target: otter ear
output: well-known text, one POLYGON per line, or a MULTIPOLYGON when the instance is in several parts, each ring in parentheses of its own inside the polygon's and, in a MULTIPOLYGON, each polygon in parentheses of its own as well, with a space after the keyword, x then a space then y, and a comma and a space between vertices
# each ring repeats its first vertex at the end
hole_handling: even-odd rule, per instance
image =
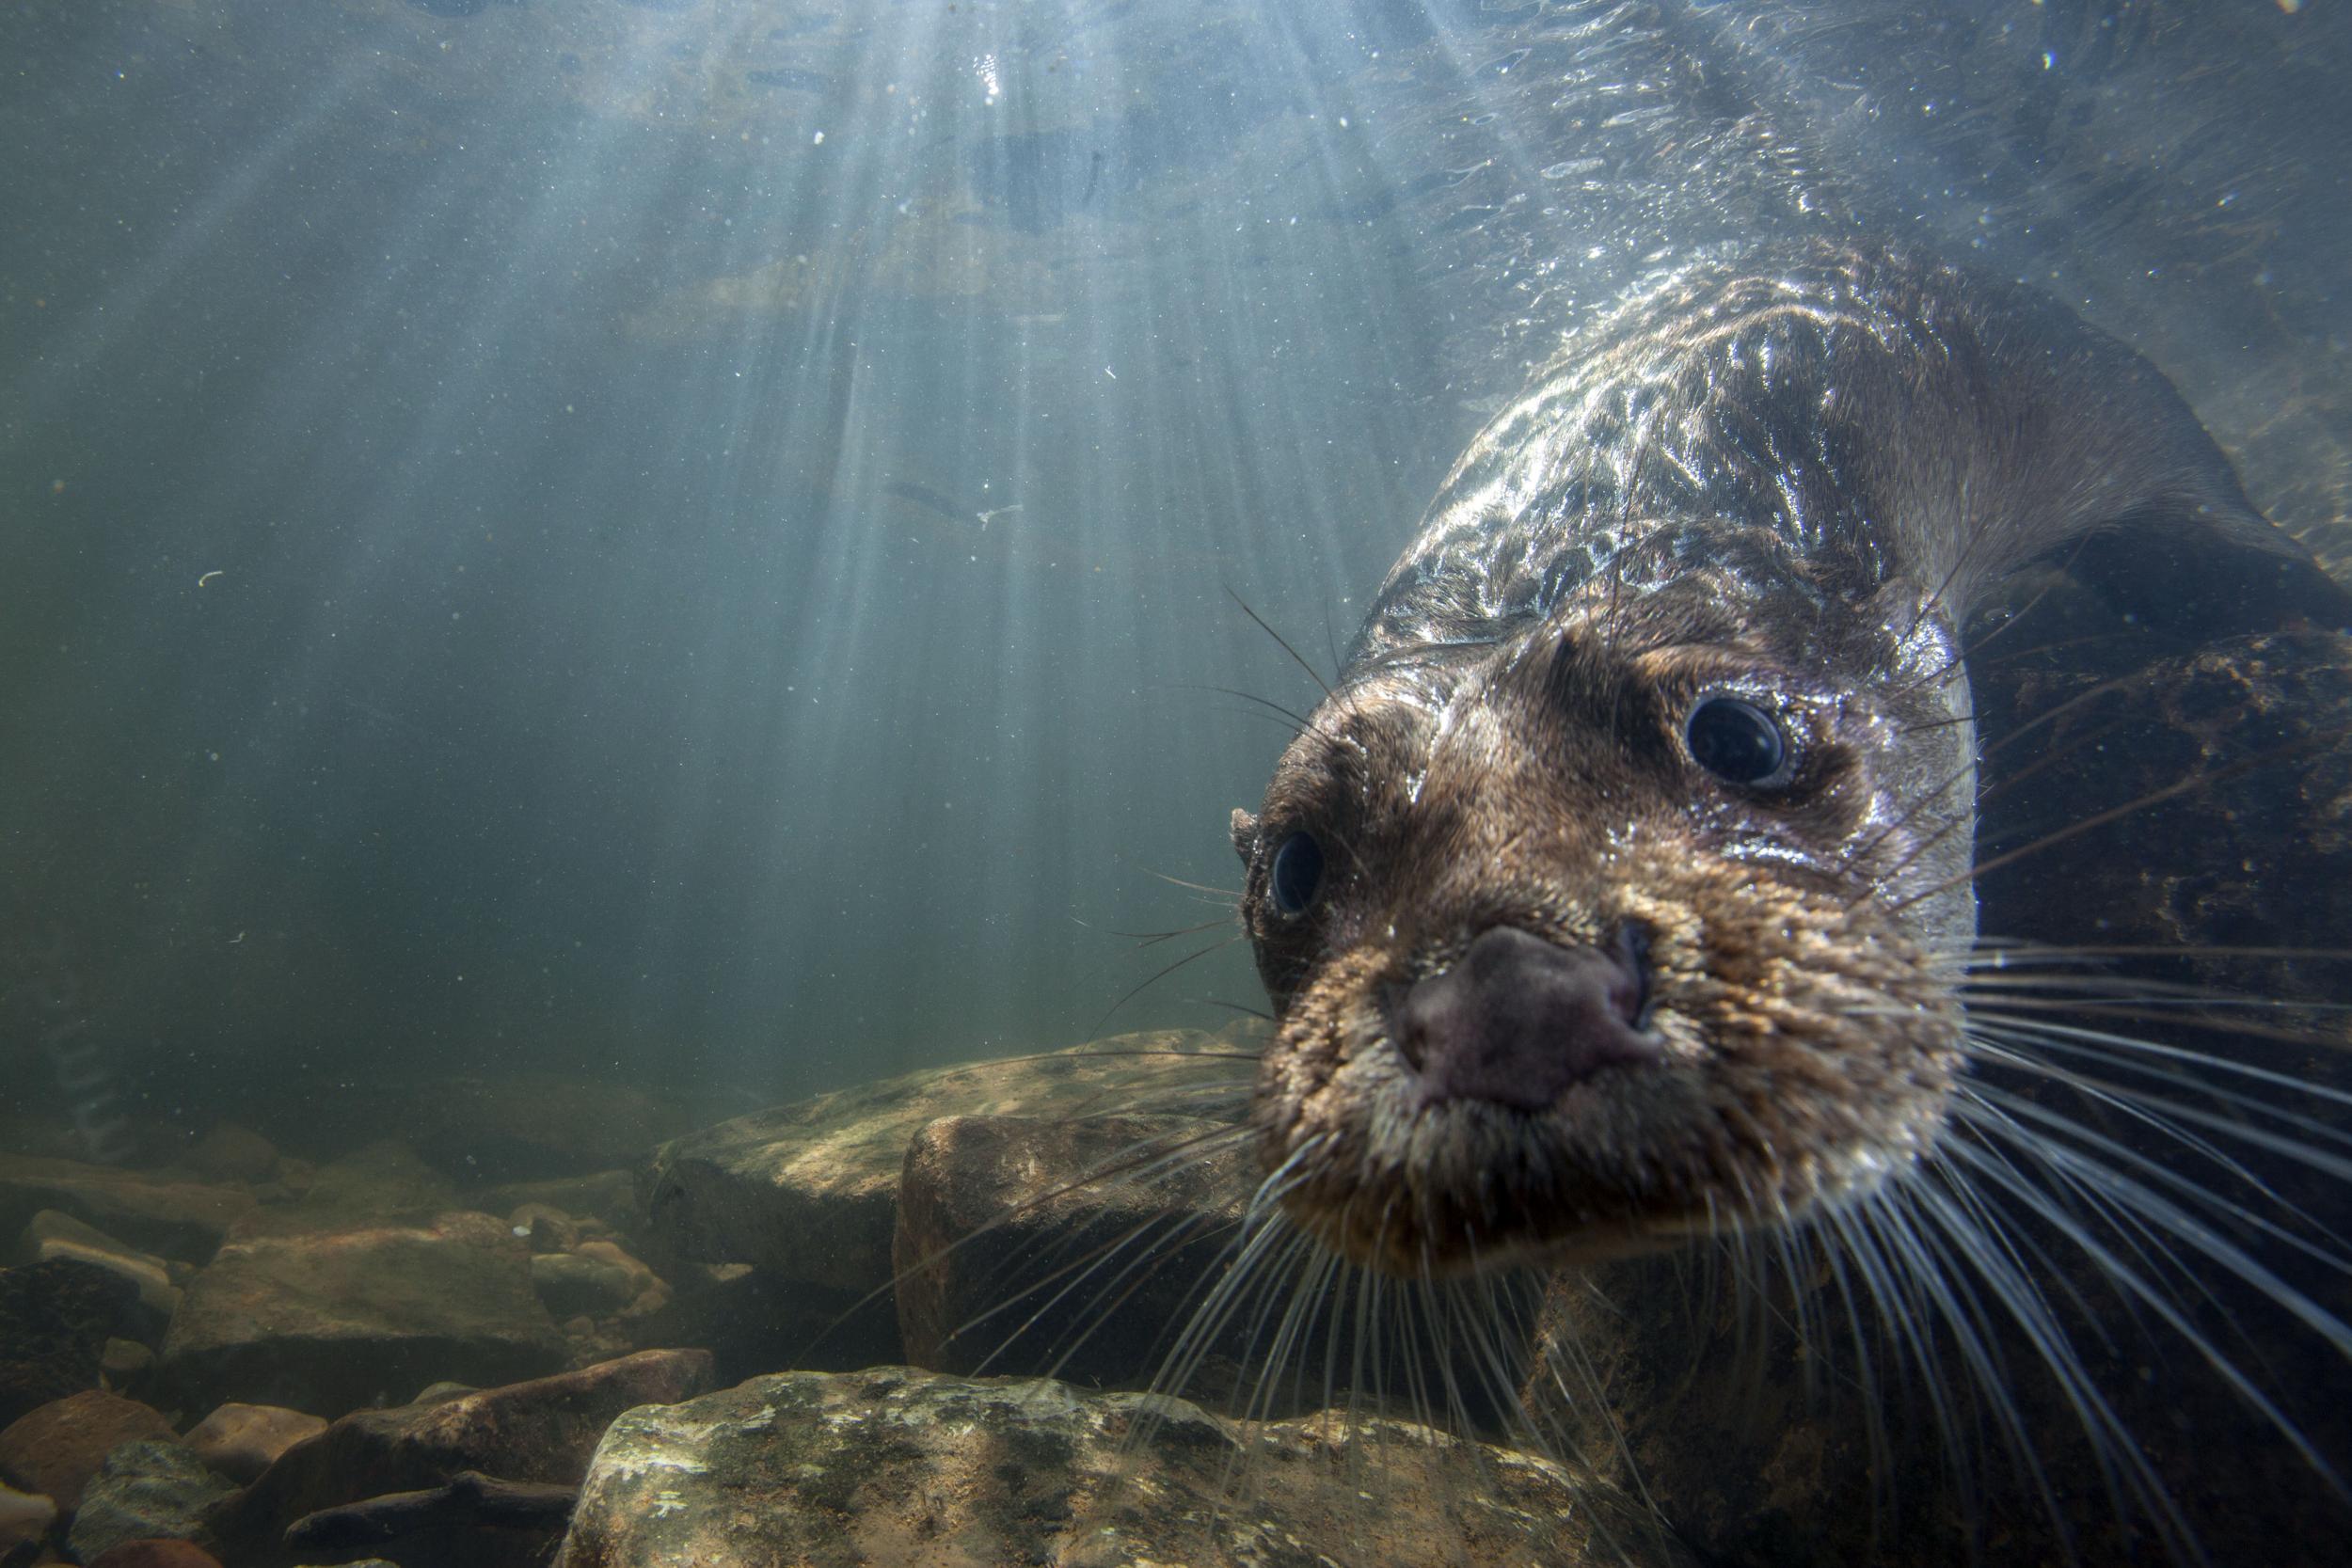
POLYGON ((1250 814, 1238 808, 1232 811, 1231 818, 1231 832, 1233 847, 1246 865, 1252 859, 1258 833, 1258 819, 1250 814))

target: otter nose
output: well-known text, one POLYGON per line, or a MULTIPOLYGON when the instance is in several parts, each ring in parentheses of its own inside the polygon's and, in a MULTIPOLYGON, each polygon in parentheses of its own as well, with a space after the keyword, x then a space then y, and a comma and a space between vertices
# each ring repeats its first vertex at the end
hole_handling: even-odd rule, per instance
POLYGON ((1610 1066, 1657 1061, 1661 1049, 1636 1028, 1645 1005, 1643 943, 1631 927, 1621 930, 1607 947, 1564 947, 1513 927, 1496 927, 1480 934, 1451 968, 1413 984, 1394 1008, 1392 1035, 1406 1061, 1421 1077, 1425 1103, 1471 1099, 1531 1111, 1549 1108, 1565 1090, 1610 1066))

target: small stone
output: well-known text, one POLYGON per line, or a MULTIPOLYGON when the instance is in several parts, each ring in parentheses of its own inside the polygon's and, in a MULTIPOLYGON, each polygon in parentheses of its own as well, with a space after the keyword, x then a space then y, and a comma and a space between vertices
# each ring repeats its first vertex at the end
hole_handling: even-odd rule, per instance
POLYGON ((243 1485, 251 1483, 292 1445, 325 1431, 328 1423, 320 1418, 282 1407, 230 1402, 216 1408, 186 1434, 183 1442, 207 1465, 243 1485))
POLYGON ((567 1216, 585 1228, 593 1225, 599 1229, 615 1223, 631 1229, 643 1222, 634 1176, 628 1169, 612 1169, 577 1177, 507 1183, 488 1188, 479 1195, 477 1201, 485 1210, 504 1213, 528 1204, 544 1204, 567 1216))
POLYGON ((639 1291, 635 1279, 625 1267, 602 1259, 565 1253, 536 1256, 530 1260, 532 1284, 543 1305, 559 1319, 580 1315, 608 1315, 628 1305, 639 1291))
POLYGON ((87 1568, 221 1568, 217 1559, 191 1542, 180 1539, 157 1538, 123 1542, 108 1548, 88 1563, 87 1568))
POLYGON ((86 1564, 120 1544, 163 1538, 183 1539, 197 1533, 206 1510, 234 1490, 226 1479, 217 1475, 179 1442, 129 1442, 114 1449, 86 1488, 67 1537, 72 1553, 86 1564))
POLYGON ((515 1208, 507 1217, 517 1238, 526 1240, 534 1255, 568 1252, 578 1245, 580 1238, 578 1225, 563 1211, 545 1203, 525 1203, 515 1208))
POLYGON ((258 1183, 271 1180, 277 1169, 279 1151, 265 1136, 234 1123, 224 1122, 215 1124, 189 1151, 184 1163, 199 1174, 214 1180, 258 1183))
POLYGON ((465 1397, 481 1391, 478 1386, 449 1380, 439 1380, 426 1386, 409 1402, 410 1406, 432 1405, 465 1397))
POLYGON ((137 1341, 119 1338, 110 1338, 105 1341, 100 1366, 109 1384, 118 1385, 143 1373, 153 1365, 154 1353, 150 1347, 137 1341))
POLYGON ((78 1508, 85 1488, 110 1452, 121 1445, 142 1440, 176 1441, 170 1422, 153 1408, 111 1393, 90 1389, 40 1407, 0 1432, 0 1475, 14 1484, 47 1495, 66 1513, 78 1508))
POLYGON ((58 1513, 54 1501, 44 1495, 24 1492, 0 1484, 0 1559, 7 1559, 19 1545, 38 1540, 46 1533, 58 1513))
POLYGON ((92 1263, 130 1279, 138 1291, 140 1302, 153 1316, 158 1331, 176 1308, 182 1293, 172 1281, 165 1259, 140 1251, 87 1224, 59 1211, 46 1210, 37 1212, 26 1225, 20 1245, 21 1252, 35 1262, 61 1257, 92 1263))

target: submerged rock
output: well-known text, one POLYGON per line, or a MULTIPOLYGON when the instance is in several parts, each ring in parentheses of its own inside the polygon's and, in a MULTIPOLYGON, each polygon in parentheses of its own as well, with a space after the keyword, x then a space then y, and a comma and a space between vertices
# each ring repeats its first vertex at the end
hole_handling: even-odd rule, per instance
POLYGON ((283 1542, 290 1550, 303 1554, 336 1553, 371 1546, 397 1544, 404 1556, 450 1568, 545 1562, 566 1529, 579 1495, 576 1486, 511 1481, 468 1470, 438 1487, 389 1494, 304 1515, 286 1529, 283 1542))
POLYGON ((104 1344, 135 1317, 137 1287, 110 1270, 81 1259, 56 1259, 22 1268, 0 1270, 0 1426, 8 1423, 45 1403, 97 1386, 104 1344))
POLYGON ((18 1546, 40 1540, 56 1517, 57 1511, 53 1499, 44 1495, 23 1492, 0 1483, 0 1560, 8 1560, 18 1546))
POLYGON ((1352 1440, 1379 1445, 1380 1487, 1370 1491, 1335 1419, 1238 1428, 1183 1402, 1131 1394, 1088 1394, 1053 1380, 964 1380, 890 1367, 851 1374, 783 1373, 667 1409, 629 1411, 598 1445, 558 1568, 644 1568, 698 1561, 749 1568, 911 1561, 1115 1565, 1354 1562, 1678 1563, 1685 1560, 1641 1528, 1642 1512, 1608 1487, 1545 1460, 1391 1422, 1359 1426, 1352 1440))
POLYGON ((169 1320, 182 1293, 172 1282, 165 1259, 135 1249, 91 1226, 59 1211, 46 1210, 37 1212, 25 1226, 20 1250, 35 1262, 65 1257, 104 1267, 131 1281, 158 1330, 169 1320))
POLYGON ((557 1212, 575 1223, 590 1221, 626 1233, 640 1227, 643 1217, 633 1173, 624 1167, 570 1177, 499 1184, 483 1190, 476 1197, 479 1208, 505 1214, 528 1206, 541 1206, 557 1212))
POLYGON ((216 1123, 184 1156, 184 1163, 199 1174, 215 1180, 258 1183, 271 1180, 277 1171, 279 1155, 275 1144, 258 1132, 235 1123, 216 1123))
POLYGON ((0 1233, 16 1233, 40 1210, 58 1210, 137 1246, 151 1248, 166 1256, 198 1261, 207 1259, 235 1220, 256 1207, 253 1196, 240 1186, 195 1181, 66 1160, 0 1154, 0 1233))
POLYGON ((316 1168, 299 1202, 271 1214, 272 1226, 282 1228, 308 1224, 324 1229, 357 1220, 378 1223, 394 1219, 421 1219, 463 1208, 455 1183, 398 1139, 376 1139, 316 1168))
POLYGON ((807 1296, 809 1316, 822 1322, 890 1286, 898 1185, 909 1144, 925 1126, 943 1116, 976 1114, 1068 1118, 1130 1109, 1185 1082, 1232 1074, 1216 1036, 1172 1029, 1123 1036, 1060 1053, 911 1073, 731 1120, 663 1145, 639 1175, 659 1266, 662 1254, 709 1264, 742 1263, 807 1296))
POLYGON ((0 1431, 0 1475, 10 1482, 52 1498, 60 1512, 72 1513, 79 1506, 86 1486, 98 1474, 108 1455, 122 1445, 141 1441, 176 1442, 172 1423, 151 1407, 110 1393, 90 1389, 41 1406, 0 1431))
POLYGON ((532 1286, 548 1311, 560 1319, 576 1315, 603 1316, 619 1310, 636 1298, 642 1289, 638 1275, 620 1263, 601 1258, 563 1252, 533 1255, 529 1263, 532 1286))
POLYGON ((74 1557, 86 1564, 120 1544, 161 1538, 183 1539, 195 1535, 205 1510, 233 1490, 231 1484, 177 1442, 134 1442, 115 1449, 86 1490, 67 1536, 74 1557))
POLYGON ((376 1224, 345 1229, 243 1236, 227 1243, 193 1283, 163 1345, 159 1373, 200 1405, 237 1398, 337 1415, 441 1375, 489 1386, 552 1371, 564 1359, 562 1340, 532 1289, 528 1254, 501 1223, 485 1214, 445 1213, 428 1225, 376 1224))
POLYGON ((578 1485, 602 1432, 623 1410, 689 1399, 710 1386, 711 1358, 699 1349, 645 1352, 559 1375, 389 1409, 355 1412, 286 1450, 254 1484, 213 1513, 205 1538, 218 1544, 225 1559, 246 1566, 294 1560, 284 1544, 285 1530, 305 1516, 395 1494, 437 1490, 469 1470, 513 1481, 559 1486, 578 1485))
POLYGON ((292 1445, 323 1433, 329 1424, 322 1418, 281 1407, 231 1402, 218 1406, 187 1433, 183 1440, 190 1450, 211 1466, 243 1485, 252 1482, 292 1445))
POLYGON ((218 1560, 193 1543, 183 1539, 142 1539, 123 1542, 108 1548, 88 1563, 87 1568, 221 1568, 218 1560))
POLYGON ((940 1118, 920 1131, 906 1156, 894 1243, 898 1323, 908 1359, 918 1366, 967 1375, 982 1370, 1063 1376, 1079 1383, 1133 1386, 1147 1383, 1169 1349, 1169 1326, 1186 1322, 1208 1282, 1222 1273, 1254 1179, 1247 1149, 1230 1144, 1195 1159, 1175 1152, 1199 1140, 1200 1124, 1192 1118, 1115 1117, 1063 1121, 988 1115, 940 1118), (1154 1180, 1125 1180, 1140 1164, 1154 1167, 1154 1180))

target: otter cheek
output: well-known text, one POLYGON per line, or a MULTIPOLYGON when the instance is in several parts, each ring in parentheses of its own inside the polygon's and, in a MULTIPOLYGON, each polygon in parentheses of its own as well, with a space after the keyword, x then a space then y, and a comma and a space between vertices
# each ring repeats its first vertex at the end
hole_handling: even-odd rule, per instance
POLYGON ((1448 970, 1414 983, 1394 1004, 1391 1037, 1417 1077, 1423 1105, 1472 1100, 1534 1113, 1549 1108, 1569 1089, 1609 1068, 1656 1064, 1664 1058, 1659 1043, 1637 1030, 1645 989, 1637 957, 1621 942, 1613 953, 1592 947, 1563 947, 1516 928, 1497 927, 1481 934, 1448 970))

